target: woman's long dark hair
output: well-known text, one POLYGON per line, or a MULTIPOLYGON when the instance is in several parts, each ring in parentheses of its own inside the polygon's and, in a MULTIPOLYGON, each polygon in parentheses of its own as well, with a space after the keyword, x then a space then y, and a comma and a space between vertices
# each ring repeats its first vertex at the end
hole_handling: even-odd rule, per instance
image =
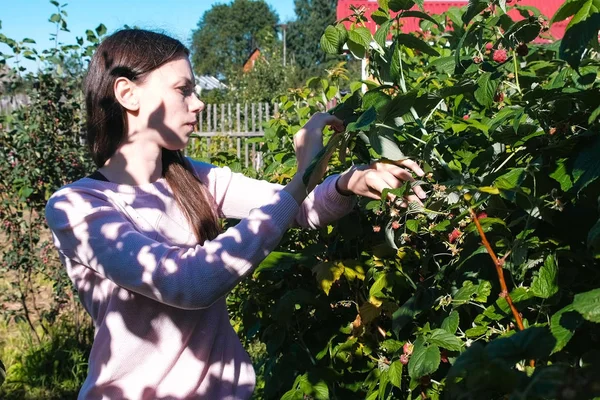
MULTIPOLYGON (((85 81, 85 87, 87 118, 87 141, 94 163, 100 168, 111 157, 126 138, 126 111, 116 99, 114 92, 114 85, 117 78, 123 77, 140 82, 152 71, 167 63, 183 56, 188 57, 190 52, 181 42, 163 34, 139 29, 125 29, 111 35, 100 44, 92 58, 85 81)), ((193 229, 199 243, 215 238, 219 232, 217 215, 210 197, 205 187, 195 175, 190 164, 181 151, 162 149, 163 174, 172 190, 176 200, 193 229)))

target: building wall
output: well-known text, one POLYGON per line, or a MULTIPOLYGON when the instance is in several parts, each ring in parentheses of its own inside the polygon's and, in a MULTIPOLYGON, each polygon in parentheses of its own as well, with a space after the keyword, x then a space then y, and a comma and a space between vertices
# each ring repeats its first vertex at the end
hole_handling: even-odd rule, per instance
MULTIPOLYGON (((374 35, 377 28, 375 22, 371 20, 370 16, 373 11, 377 10, 378 4, 376 0, 338 0, 337 13, 337 21, 351 15, 350 4, 357 7, 364 6, 367 10, 366 15, 369 20, 366 25, 374 35)), ((541 13, 550 19, 562 4, 565 0, 520 0, 518 4, 524 6, 533 6, 539 9, 541 13)), ((468 1, 460 0, 447 0, 443 1, 433 0, 424 0, 424 10, 429 14, 439 14, 444 12, 451 7, 462 7, 468 5, 468 1)), ((419 30, 419 24, 420 20, 415 18, 404 18, 402 30, 407 33, 419 30)), ((551 33, 557 40, 563 37, 568 20, 556 23, 551 26, 551 33)), ((518 11, 514 10, 508 13, 513 19, 517 20, 522 19, 518 11)), ((346 27, 349 28, 350 22, 345 22, 346 27)), ((416 5, 413 9, 419 9, 416 5)))

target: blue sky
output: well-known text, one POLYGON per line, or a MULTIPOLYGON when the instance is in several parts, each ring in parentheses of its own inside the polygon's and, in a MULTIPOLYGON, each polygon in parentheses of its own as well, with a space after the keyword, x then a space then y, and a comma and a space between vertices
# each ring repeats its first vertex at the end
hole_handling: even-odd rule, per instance
MULTIPOLYGON (((75 43, 76 36, 85 37, 86 29, 94 29, 102 22, 110 33, 126 24, 149 29, 162 30, 188 44, 193 29, 195 29, 201 16, 215 4, 232 2, 229 0, 70 0, 59 0, 61 4, 68 3, 65 9, 68 14, 67 20, 69 32, 59 32, 59 42, 66 44, 75 43)), ((47 20, 56 9, 48 0, 0 0, 0 9, 1 33, 10 38, 17 40, 30 38, 36 41, 38 50, 51 48, 50 33, 54 33, 54 25, 47 20)), ((295 19, 293 0, 267 0, 266 2, 277 12, 280 22, 286 22, 295 19)), ((0 51, 7 52, 8 47, 0 44, 0 51)))

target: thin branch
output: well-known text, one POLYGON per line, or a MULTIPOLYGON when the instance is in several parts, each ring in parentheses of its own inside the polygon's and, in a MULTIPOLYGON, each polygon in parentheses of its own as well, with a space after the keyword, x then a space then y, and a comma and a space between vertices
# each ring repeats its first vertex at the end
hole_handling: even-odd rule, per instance
POLYGON ((473 209, 468 208, 472 218, 475 223, 483 243, 494 263, 499 280, 501 289, 501 297, 505 298, 517 323, 519 330, 524 330, 524 327, 521 316, 514 304, 508 290, 504 276, 503 269, 503 265, 508 255, 508 253, 499 260, 489 242, 473 209))

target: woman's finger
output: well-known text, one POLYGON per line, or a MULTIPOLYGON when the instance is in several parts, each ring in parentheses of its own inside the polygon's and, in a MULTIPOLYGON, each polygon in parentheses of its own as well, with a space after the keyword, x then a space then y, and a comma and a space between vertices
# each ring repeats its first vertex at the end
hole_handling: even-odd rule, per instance
MULTIPOLYGON (((408 182, 412 184, 415 180, 411 173, 405 169, 395 164, 384 163, 381 167, 389 171, 393 174, 399 179, 408 182)), ((412 189, 415 194, 421 199, 426 199, 426 192, 422 189, 420 185, 415 185, 412 189)), ((410 161, 408 168, 412 167, 411 169, 416 167, 419 170, 414 172, 416 173, 423 172, 414 161, 408 160, 403 161, 410 161)))
POLYGON ((424 172, 416 162, 410 159, 404 159, 396 164, 410 169, 415 172, 418 176, 424 176, 424 172))

